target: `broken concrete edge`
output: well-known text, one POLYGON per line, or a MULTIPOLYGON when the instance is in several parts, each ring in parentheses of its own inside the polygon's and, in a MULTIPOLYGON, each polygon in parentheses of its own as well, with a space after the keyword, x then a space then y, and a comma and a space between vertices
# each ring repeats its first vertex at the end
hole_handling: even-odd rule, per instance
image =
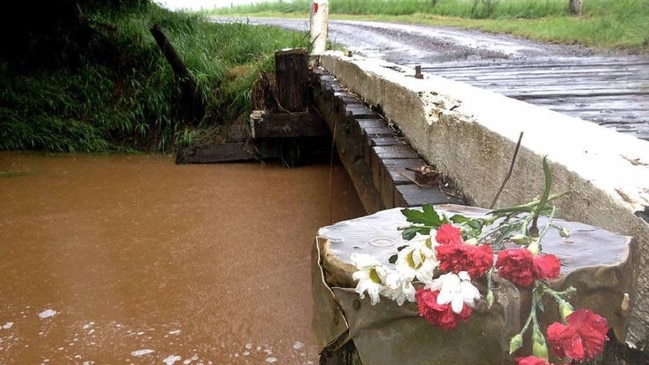
POLYGON ((475 206, 488 207, 507 174, 518 138, 523 133, 521 147, 511 176, 495 207, 510 206, 528 202, 543 191, 542 158, 547 157, 553 176, 553 192, 570 192, 557 202, 558 216, 563 219, 581 222, 634 237, 640 246, 640 270, 637 280, 638 293, 631 298, 632 316, 626 343, 632 348, 649 352, 649 224, 634 213, 649 207, 649 143, 598 125, 462 83, 429 74, 422 79, 415 78, 415 69, 382 61, 330 51, 318 56, 317 63, 340 81, 345 87, 362 98, 364 102, 383 111, 384 116, 397 126, 411 145, 422 157, 452 178, 475 206))

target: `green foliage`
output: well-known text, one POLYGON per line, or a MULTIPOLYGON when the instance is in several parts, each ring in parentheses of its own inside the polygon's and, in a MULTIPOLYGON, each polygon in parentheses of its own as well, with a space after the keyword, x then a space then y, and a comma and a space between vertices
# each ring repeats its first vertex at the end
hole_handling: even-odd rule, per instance
MULTIPOLYGON (((423 14, 475 18, 495 17, 534 18, 547 16, 566 15, 568 11, 567 0, 439 0, 435 2, 428 0, 337 0, 329 3, 329 14, 368 15, 391 15, 395 16, 404 15, 423 14)), ((291 2, 269 2, 226 8, 215 9, 210 13, 224 15, 251 14, 269 12, 277 12, 286 14, 295 13, 308 13, 312 1, 304 0, 296 0, 291 2)))
POLYGON ((220 126, 247 116, 250 108, 250 90, 260 72, 272 70, 275 50, 283 48, 308 46, 308 34, 267 27, 258 27, 245 24, 220 24, 211 22, 201 14, 173 13, 148 2, 128 1, 125 6, 97 8, 84 14, 90 32, 85 47, 62 47, 62 51, 69 52, 72 48, 77 52, 74 63, 69 63, 69 55, 53 57, 62 62, 36 64, 19 59, 0 57, 0 143, 0 149, 28 149, 67 152, 77 151, 94 152, 129 150, 167 151, 196 142, 213 140, 220 126), (153 38, 150 29, 155 24, 160 26, 196 82, 197 91, 206 103, 206 115, 196 123, 182 111, 180 86, 173 71, 153 38))
MULTIPOLYGON (((584 0, 582 17, 571 16, 568 7, 568 0, 371 0, 337 0, 329 3, 329 12, 333 18, 341 17, 428 24, 477 29, 499 33, 510 33, 536 40, 569 44, 579 44, 607 49, 623 48, 641 52, 649 52, 649 0, 584 0)), ((211 10, 216 15, 245 15, 282 16, 308 16, 311 0, 296 0, 291 2, 266 3, 211 10)))
POLYGON ((447 217, 440 217, 433 207, 433 206, 429 204, 423 205, 421 210, 417 209, 404 208, 400 211, 406 218, 407 221, 414 224, 405 228, 402 233, 402 237, 407 240, 410 240, 415 237, 417 233, 424 235, 428 235, 432 229, 437 229, 444 223, 448 222, 447 217))
MULTIPOLYGON (((406 240, 412 240, 417 234, 430 235, 431 230, 438 230, 442 224, 451 222, 460 229, 463 238, 479 237, 476 244, 488 240, 494 248, 502 249, 503 242, 510 240, 516 243, 525 245, 529 248, 533 244, 539 244, 541 238, 551 227, 563 232, 564 228, 553 225, 552 220, 555 215, 556 209, 554 205, 554 201, 568 193, 551 194, 553 176, 546 155, 543 159, 544 187, 542 194, 537 198, 525 204, 493 210, 483 217, 473 217, 456 214, 449 218, 445 214, 440 215, 431 204, 425 204, 420 208, 405 208, 400 211, 411 225, 402 228, 402 237, 406 240), (539 230, 538 219, 543 216, 549 217, 542 231, 539 230)), ((560 231, 560 235, 564 236, 566 234, 560 231)))

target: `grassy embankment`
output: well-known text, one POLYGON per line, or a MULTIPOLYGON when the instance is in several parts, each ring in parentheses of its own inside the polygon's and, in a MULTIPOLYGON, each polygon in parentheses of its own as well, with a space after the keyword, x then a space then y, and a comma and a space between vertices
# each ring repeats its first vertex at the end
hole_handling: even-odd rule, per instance
MULTIPOLYGON (((152 151, 167 152, 182 146, 221 139, 230 124, 247 117, 250 107, 250 88, 262 71, 272 70, 275 50, 288 47, 309 47, 308 34, 286 31, 270 27, 254 27, 241 24, 216 24, 207 22, 203 14, 172 13, 153 4, 130 12, 85 14, 93 35, 82 55, 65 54, 77 46, 63 47, 61 55, 54 55, 58 65, 40 65, 17 59, 0 59, 0 150, 40 150, 62 152, 152 151), (171 68, 158 48, 150 32, 152 24, 160 24, 197 82, 198 92, 206 102, 206 115, 198 121, 188 120, 181 107, 180 96, 181 90, 171 68), (64 62, 67 58, 75 59, 74 68, 64 62)), ((439 0, 434 7, 431 0, 337 0, 330 3, 332 18, 356 18, 454 26, 509 33, 546 41, 581 44, 609 49, 620 48, 649 53, 649 2, 645 0, 586 0, 581 18, 570 17, 567 11, 567 0, 439 0)), ((311 0, 297 0, 292 2, 268 3, 219 10, 215 15, 308 16, 311 0)))
POLYGON ((61 54, 53 57, 57 62, 44 65, 44 60, 0 59, 0 150, 40 150, 58 152, 98 152, 125 151, 170 152, 181 146, 222 138, 229 125, 249 115, 251 86, 261 73, 274 67, 274 51, 288 47, 309 47, 308 34, 281 30, 276 28, 241 24, 217 24, 209 22, 202 15, 170 12, 151 3, 143 8, 112 14, 86 14, 92 33, 91 44, 84 44, 84 53, 78 56, 65 53, 67 49, 78 50, 78 45, 61 47, 61 54), (189 120, 181 108, 180 87, 169 64, 158 47, 150 31, 153 24, 159 24, 195 79, 199 95, 206 101, 206 115, 198 120, 189 120), (72 58, 78 63, 71 67, 72 58))
MULTIPOLYGON (((570 16, 568 8, 568 0, 440 0, 434 5, 432 0, 330 0, 329 11, 332 19, 362 19, 448 26, 475 29, 498 33, 506 33, 541 41, 568 44, 576 44, 608 50, 622 49, 633 52, 649 53, 649 0, 585 0, 581 17, 570 16)), ((253 5, 211 10, 212 15, 240 15, 278 17, 308 17, 311 1, 307 0, 295 0, 291 2, 262 3, 253 5)))

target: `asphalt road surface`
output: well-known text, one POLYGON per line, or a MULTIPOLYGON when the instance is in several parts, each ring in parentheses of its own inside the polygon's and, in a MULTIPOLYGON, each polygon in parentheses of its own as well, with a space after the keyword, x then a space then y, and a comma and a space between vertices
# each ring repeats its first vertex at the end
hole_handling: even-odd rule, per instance
MULTIPOLYGON (((421 65, 423 72, 428 72, 490 90, 602 125, 649 141, 649 55, 634 55, 621 52, 605 52, 583 47, 540 43, 510 36, 443 27, 360 21, 329 21, 329 40, 356 54, 409 66, 421 65)), ((247 18, 214 18, 214 21, 242 22, 275 26, 293 30, 309 32, 309 19, 247 18)))

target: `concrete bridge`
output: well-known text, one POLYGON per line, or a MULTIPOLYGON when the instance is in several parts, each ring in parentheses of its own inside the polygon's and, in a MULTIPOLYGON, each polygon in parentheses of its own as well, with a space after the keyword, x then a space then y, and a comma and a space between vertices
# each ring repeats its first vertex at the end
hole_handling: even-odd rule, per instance
MULTIPOLYGON (((441 27, 385 22, 337 20, 328 22, 327 32, 330 40, 356 54, 411 67, 420 66, 423 74, 429 73, 497 92, 510 97, 583 119, 649 141, 649 57, 643 54, 632 55, 621 52, 608 52, 576 46, 542 43, 504 35, 441 27)), ((309 31, 309 23, 301 19, 265 18, 245 18, 246 23, 273 26, 300 31, 309 31)), ((230 18, 213 18, 214 21, 234 21, 230 18)), ((325 50, 325 43, 320 43, 321 51, 325 50)), ((315 31, 316 35, 322 33, 320 29, 315 31)), ((324 38, 316 38, 317 43, 324 38)))
POLYGON ((430 73, 420 75, 415 68, 329 51, 315 57, 315 79, 314 102, 322 114, 334 137, 337 151, 351 178, 368 213, 399 206, 414 206, 426 203, 460 203, 489 208, 509 170, 519 137, 521 142, 511 176, 494 207, 512 206, 530 201, 543 190, 542 158, 546 155, 554 175, 554 192, 569 191, 557 204, 560 218, 584 223, 634 237, 640 246, 640 271, 637 279, 638 293, 631 297, 632 309, 626 344, 647 358, 649 339, 649 142, 587 121, 430 73), (421 166, 435 166, 440 175, 427 176, 421 166))

